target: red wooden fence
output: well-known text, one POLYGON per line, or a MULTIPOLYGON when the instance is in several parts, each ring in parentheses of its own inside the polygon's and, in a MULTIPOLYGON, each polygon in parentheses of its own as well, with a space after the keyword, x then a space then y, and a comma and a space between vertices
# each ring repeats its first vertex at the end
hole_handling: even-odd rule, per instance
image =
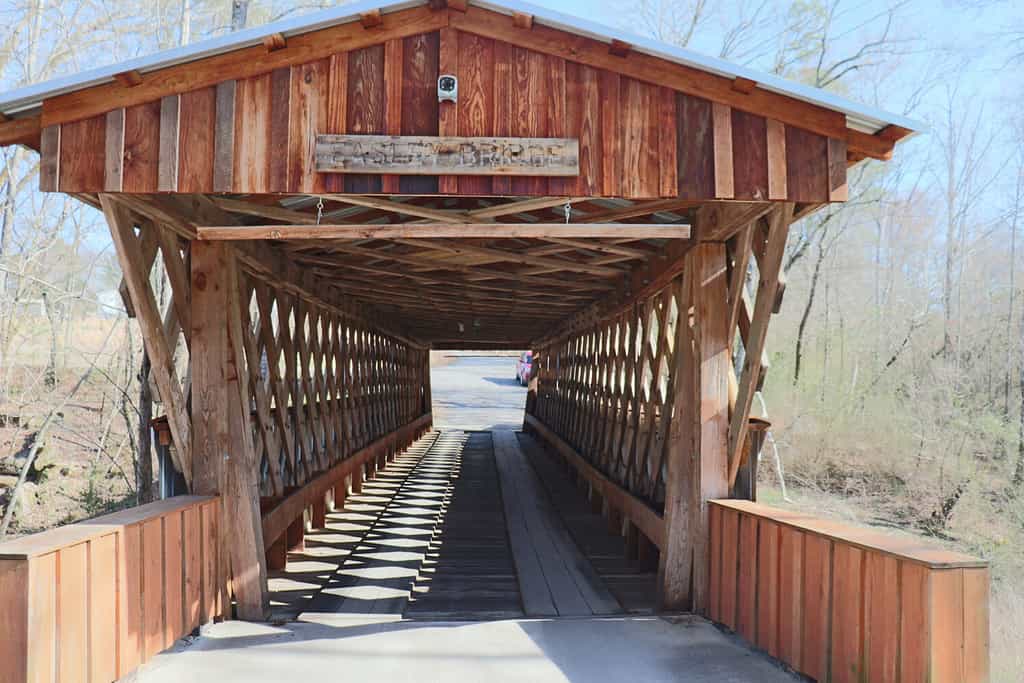
POLYGON ((986 562, 940 549, 912 537, 895 536, 736 499, 711 502, 711 555, 710 618, 800 672, 818 681, 933 681, 985 681, 988 677, 988 614, 989 576, 986 562))
POLYGON ((221 614, 226 604, 226 588, 216 541, 219 516, 216 497, 179 496, 0 544, 0 679, 6 682, 83 681, 106 683, 127 674, 184 635, 221 614))

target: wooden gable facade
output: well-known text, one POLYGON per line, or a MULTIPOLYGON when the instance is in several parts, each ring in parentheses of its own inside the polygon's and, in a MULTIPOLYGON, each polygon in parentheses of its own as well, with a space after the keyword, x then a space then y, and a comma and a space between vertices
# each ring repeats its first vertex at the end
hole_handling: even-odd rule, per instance
POLYGON ((890 153, 893 136, 870 136, 848 129, 841 113, 644 54, 475 7, 461 11, 423 6, 386 14, 139 75, 123 73, 117 81, 44 100, 41 117, 42 190, 75 193, 321 193, 537 196, 767 200, 818 203, 845 200, 847 161, 890 153), (580 174, 574 177, 446 176, 438 177, 317 173, 312 153, 316 134, 555 137, 579 139, 580 174), (459 102, 438 102, 436 86, 439 73, 459 77, 459 102))

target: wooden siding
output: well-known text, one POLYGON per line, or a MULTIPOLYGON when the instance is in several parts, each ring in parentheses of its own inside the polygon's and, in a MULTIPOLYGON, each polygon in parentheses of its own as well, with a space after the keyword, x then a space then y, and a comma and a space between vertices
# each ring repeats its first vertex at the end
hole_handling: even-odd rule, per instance
POLYGON ((709 618, 733 630, 755 646, 816 681, 983 681, 988 679, 988 570, 983 561, 928 546, 916 539, 889 535, 744 501, 711 501, 711 594, 709 618))
POLYGON ((41 190, 69 192, 310 193, 609 196, 636 199, 679 197, 689 199, 786 200, 804 202, 842 201, 846 196, 846 142, 619 73, 449 27, 433 32, 392 38, 376 44, 262 72, 46 128, 43 132, 41 190), (411 177, 407 176, 319 174, 313 169, 313 146, 316 133, 545 137, 566 137, 579 139, 581 174, 571 178, 484 176, 411 177), (453 73, 459 77, 459 102, 436 102, 436 81, 439 73, 453 73))
POLYGON ((194 629, 225 613, 226 579, 217 572, 218 499, 185 495, 21 538, 0 545, 0 623, 5 627, 0 649, 5 681, 110 681, 123 677, 194 629))

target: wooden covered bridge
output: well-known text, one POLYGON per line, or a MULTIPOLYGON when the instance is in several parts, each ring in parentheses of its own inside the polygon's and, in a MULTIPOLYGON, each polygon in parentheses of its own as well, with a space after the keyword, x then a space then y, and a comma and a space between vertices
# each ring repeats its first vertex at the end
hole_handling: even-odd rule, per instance
MULTIPOLYGON (((689 611, 722 625, 758 649, 816 680, 978 681, 987 678, 987 571, 983 563, 917 543, 761 506, 749 500, 759 433, 748 417, 765 368, 767 326, 782 297, 780 270, 789 224, 829 203, 847 199, 847 168, 868 158, 886 160, 914 124, 826 93, 513 2, 430 0, 385 7, 347 6, 0 96, 0 144, 21 144, 39 151, 41 190, 68 194, 104 212, 124 275, 122 296, 144 333, 172 459, 190 494, 0 545, 0 662, 4 680, 113 681, 211 619, 266 620, 274 582, 313 530, 326 528, 376 482, 375 496, 406 496, 400 522, 430 535, 461 521, 444 546, 469 561, 513 598, 501 614, 556 616, 565 612, 538 535, 577 545, 575 585, 595 613, 689 611), (451 434, 432 431, 430 349, 532 349, 534 361, 522 434, 451 434), (172 285, 171 304, 161 311, 150 283, 158 261, 172 285), (503 557, 503 579, 486 573, 503 557), (602 549, 621 547, 617 562, 602 549)), ((439 562, 434 578, 406 591, 406 599, 443 592, 439 562)), ((472 569, 453 575, 470 586, 472 569)))

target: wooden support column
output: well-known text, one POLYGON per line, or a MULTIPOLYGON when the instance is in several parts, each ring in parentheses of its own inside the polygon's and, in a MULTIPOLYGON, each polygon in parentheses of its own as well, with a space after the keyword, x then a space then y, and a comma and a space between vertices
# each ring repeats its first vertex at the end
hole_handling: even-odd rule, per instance
POLYGON ((238 286, 238 271, 233 247, 207 242, 191 241, 191 271, 193 463, 193 488, 196 493, 219 494, 222 508, 221 545, 229 566, 239 617, 248 620, 261 620, 267 617, 269 604, 255 453, 249 415, 249 396, 242 344, 241 301, 238 286))
POLYGON ((707 242, 696 245, 687 255, 684 274, 676 284, 682 312, 692 308, 693 325, 686 324, 685 313, 677 329, 673 414, 667 455, 666 502, 665 509, 666 539, 659 563, 659 602, 662 609, 676 610, 689 609, 702 614, 708 612, 709 522, 708 501, 728 495, 728 380, 730 361, 727 326, 729 318, 725 243, 707 242))

